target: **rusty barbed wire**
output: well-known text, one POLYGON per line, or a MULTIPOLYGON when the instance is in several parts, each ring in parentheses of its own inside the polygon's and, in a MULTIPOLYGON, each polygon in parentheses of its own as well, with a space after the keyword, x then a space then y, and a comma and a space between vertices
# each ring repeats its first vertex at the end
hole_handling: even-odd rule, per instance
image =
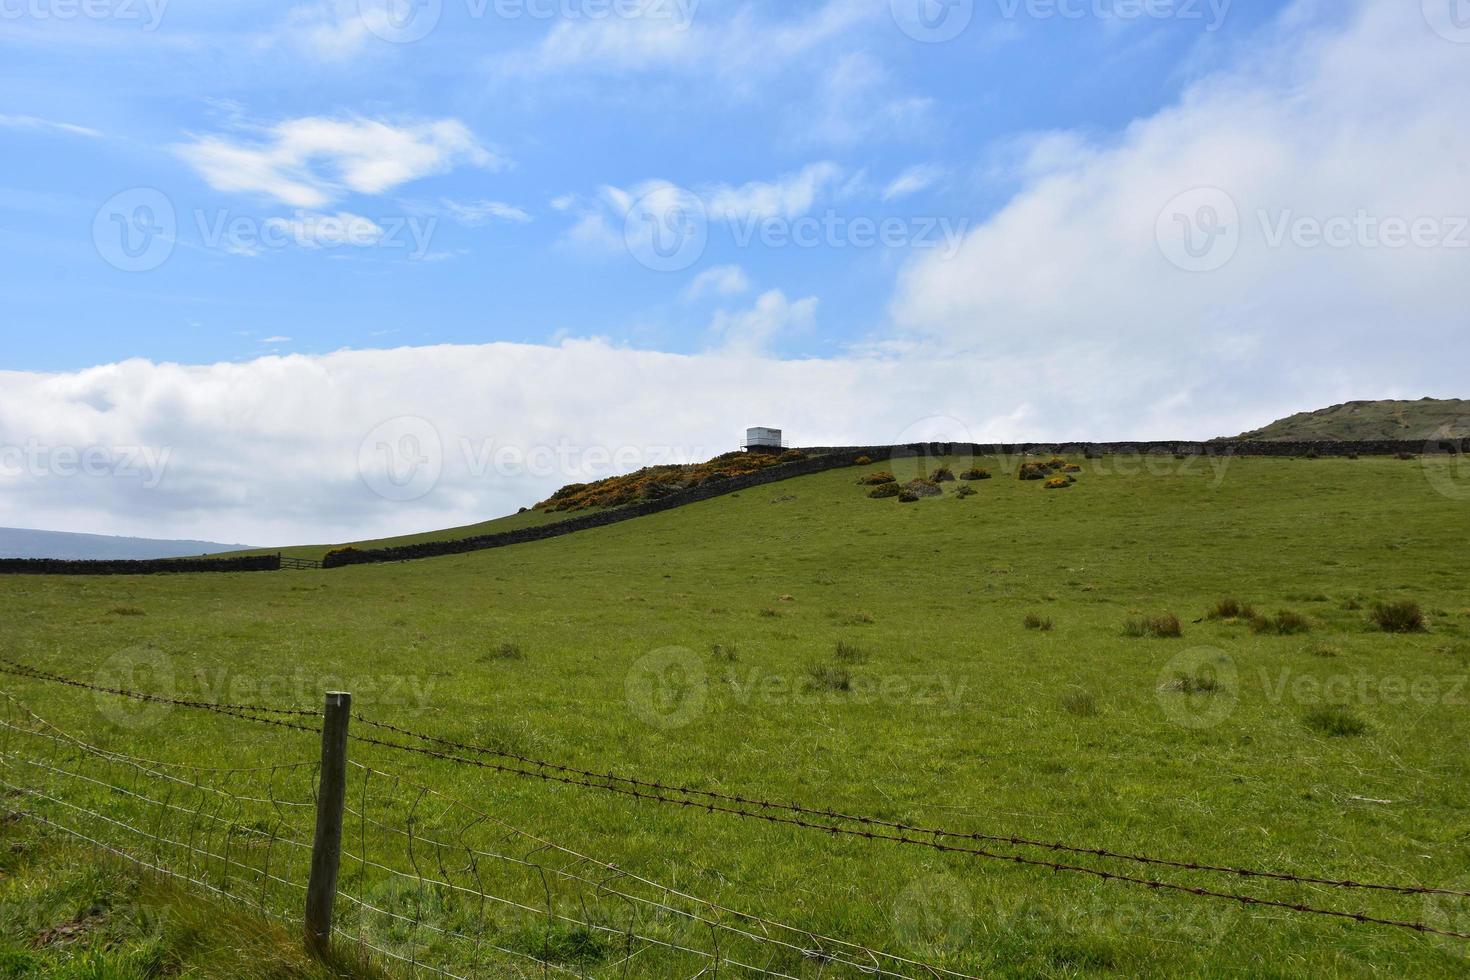
MULTIPOLYGON (((353 741, 512 775, 609 792, 637 799, 824 832, 832 835, 929 848, 944 853, 956 853, 1059 872, 1073 873, 1160 890, 1230 901, 1249 906, 1267 907, 1468 940, 1470 934, 1436 928, 1425 923, 1385 918, 1203 888, 1018 855, 997 853, 983 848, 954 846, 928 837, 995 842, 1168 866, 1184 870, 1230 874, 1285 882, 1408 894, 1470 897, 1470 892, 1422 886, 1383 885, 1167 860, 1020 838, 930 829, 776 801, 760 800, 585 770, 421 733, 357 715, 357 720, 380 730, 479 754, 511 759, 542 771, 534 771, 369 736, 350 735, 353 741), (885 833, 833 825, 844 821, 894 831, 885 833), (703 802, 681 797, 701 797, 703 802)), ((0 662, 20 670, 1 671, 139 700, 156 701, 317 733, 321 730, 265 717, 255 711, 284 715, 312 715, 305 711, 242 705, 222 705, 104 687, 29 668, 1 656, 0 662)))

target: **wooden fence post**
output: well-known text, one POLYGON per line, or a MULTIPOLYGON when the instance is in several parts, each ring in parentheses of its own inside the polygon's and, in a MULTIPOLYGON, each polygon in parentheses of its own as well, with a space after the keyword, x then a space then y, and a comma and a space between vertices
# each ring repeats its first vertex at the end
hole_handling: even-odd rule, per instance
POLYGON ((316 809, 316 825, 306 902, 305 925, 307 946, 317 955, 324 955, 329 948, 333 926, 333 913, 340 863, 347 766, 347 746, 351 701, 351 693, 329 692, 326 696, 322 732, 320 778, 316 809))

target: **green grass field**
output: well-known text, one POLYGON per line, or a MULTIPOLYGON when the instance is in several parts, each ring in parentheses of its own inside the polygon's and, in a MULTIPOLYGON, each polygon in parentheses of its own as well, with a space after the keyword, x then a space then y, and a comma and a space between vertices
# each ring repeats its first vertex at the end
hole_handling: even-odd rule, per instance
MULTIPOLYGON (((1240 459, 1228 461, 1110 458, 1086 462, 1076 486, 1055 492, 1010 478, 1008 462, 979 460, 998 474, 967 499, 871 500, 855 480, 872 466, 794 479, 586 533, 476 554, 325 572, 125 578, 6 578, 0 586, 5 656, 66 675, 160 687, 180 697, 316 708, 325 688, 352 689, 361 712, 411 729, 585 768, 922 824, 1306 875, 1470 889, 1470 601, 1463 549, 1470 522, 1450 461, 1240 459), (1246 620, 1205 618, 1223 597, 1306 618, 1306 632, 1256 631, 1246 620), (1390 636, 1368 621, 1375 602, 1408 599, 1423 607, 1426 631, 1390 636), (1129 637, 1124 624, 1171 612, 1183 622, 1179 638, 1129 637)), ((1465 976, 1470 942, 1275 910, 680 808, 354 744, 355 760, 423 784, 521 830, 725 906, 973 975, 1465 976)), ((344 863, 344 886, 408 920, 360 915, 349 923, 396 953, 425 952, 462 975, 512 975, 518 951, 597 976, 694 976, 689 959, 653 951, 622 965, 622 943, 506 907, 471 916, 458 895, 427 898, 412 880, 344 863), (421 924, 476 934, 511 953, 466 953, 421 924)), ((201 766, 244 767, 314 759, 314 736, 184 708, 131 707, 42 681, 3 676, 0 687, 65 731, 112 751, 201 766)), ((1470 932, 1470 899, 1392 895, 1126 865, 1072 855, 1070 863, 1470 932)), ((464 810, 422 806, 420 792, 380 780, 381 809, 429 834, 465 831, 464 810)), ((708 950, 713 930, 666 916, 639 921, 658 939, 708 950)), ((859 975, 785 949, 763 962, 793 977, 859 975)), ((498 884, 528 905, 579 900, 507 870, 498 884)), ((0 934, 0 963, 33 955, 42 920, 0 934)), ((396 854, 391 830, 364 824, 348 833, 371 853, 396 854)), ((128 799, 93 795, 119 815, 131 812, 128 799)))

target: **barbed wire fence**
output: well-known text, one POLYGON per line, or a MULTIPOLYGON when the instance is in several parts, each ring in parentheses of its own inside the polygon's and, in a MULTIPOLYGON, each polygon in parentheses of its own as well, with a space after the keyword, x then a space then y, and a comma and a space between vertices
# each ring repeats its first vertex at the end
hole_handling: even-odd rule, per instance
MULTIPOLYGON (((842 811, 588 770, 419 732, 356 714, 325 712, 193 701, 87 683, 0 658, 0 673, 147 703, 161 703, 322 737, 323 758, 238 769, 207 768, 141 759, 89 744, 43 719, 10 693, 1 691, 0 785, 13 811, 139 865, 245 904, 274 919, 299 926, 313 887, 320 891, 321 822, 334 786, 338 800, 330 882, 337 942, 414 974, 473 975, 488 961, 506 976, 685 977, 748 974, 789 978, 867 976, 907 978, 963 977, 963 973, 712 902, 519 828, 423 783, 347 756, 346 745, 560 785, 637 801, 866 842, 927 849, 967 860, 1000 862, 1191 897, 1470 941, 1470 934, 1408 918, 1303 900, 1299 895, 1360 895, 1381 901, 1408 896, 1470 898, 1468 891, 1424 885, 1361 881, 1172 858, 1009 835, 929 827, 842 811), (1293 896, 1268 897, 1096 866, 1094 860, 1294 888, 1293 896), (335 738, 345 748, 336 766, 325 747, 335 738)), ((330 900, 326 932, 334 933, 330 900)))

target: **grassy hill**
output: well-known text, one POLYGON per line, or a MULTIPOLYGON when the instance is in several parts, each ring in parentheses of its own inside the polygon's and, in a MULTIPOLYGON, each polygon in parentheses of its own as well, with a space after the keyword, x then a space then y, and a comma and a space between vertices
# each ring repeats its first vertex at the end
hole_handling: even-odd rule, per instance
MULTIPOLYGON (((362 713, 420 731, 603 772, 942 826, 1304 874, 1437 885, 1470 886, 1470 687, 1470 606, 1460 554, 1444 541, 1469 530, 1453 461, 1111 458, 1083 461, 1076 485, 1052 492, 1013 478, 1008 461, 981 460, 997 477, 911 504, 870 499, 856 468, 803 477, 552 541, 418 562, 288 574, 12 579, 0 595, 8 655, 70 676, 116 679, 117 663, 152 665, 127 679, 204 700, 318 706, 323 688, 353 690, 362 713), (1368 620, 1375 602, 1416 601, 1427 616, 1426 632, 1390 636, 1368 620), (1128 624, 1174 613, 1183 624, 1180 638, 1138 637, 1128 624), (1207 615, 1226 596, 1253 606, 1269 623, 1207 615)), ((1231 903, 657 804, 353 743, 354 760, 389 774, 361 787, 409 812, 421 797, 394 780, 417 781, 515 827, 730 907, 972 974, 1009 976, 1464 975, 1465 943, 1231 903)), ((122 752, 202 766, 252 767, 314 758, 313 735, 180 708, 124 717, 107 700, 38 681, 3 677, 0 687, 61 728, 122 752)), ((1464 908, 1426 899, 1169 871, 1172 880, 1391 918, 1467 925, 1464 908)), ((615 977, 626 950, 511 908, 497 908, 481 939, 514 952, 545 950, 564 966, 615 977)), ((448 931, 483 920, 387 871, 347 862, 343 886, 375 907, 448 931)), ((507 962, 487 946, 474 961, 394 919, 360 913, 343 927, 399 954, 433 952, 450 971, 472 976, 507 962)), ((667 917, 648 924, 669 944, 709 946, 709 928, 667 917)), ((363 821, 351 846, 391 865, 395 832, 363 821)), ((771 965, 793 977, 850 975, 786 950, 771 965)), ((650 947, 630 975, 660 977, 697 973, 650 947)), ((457 832, 439 805, 417 809, 422 834, 457 832)), ((551 886, 529 880, 512 898, 534 907, 551 886)))
POLYGON ((1416 401, 1354 401, 1311 412, 1300 413, 1240 435, 1239 439, 1293 441, 1422 440, 1457 438, 1470 438, 1470 401, 1455 399, 1443 400, 1426 398, 1416 401))

